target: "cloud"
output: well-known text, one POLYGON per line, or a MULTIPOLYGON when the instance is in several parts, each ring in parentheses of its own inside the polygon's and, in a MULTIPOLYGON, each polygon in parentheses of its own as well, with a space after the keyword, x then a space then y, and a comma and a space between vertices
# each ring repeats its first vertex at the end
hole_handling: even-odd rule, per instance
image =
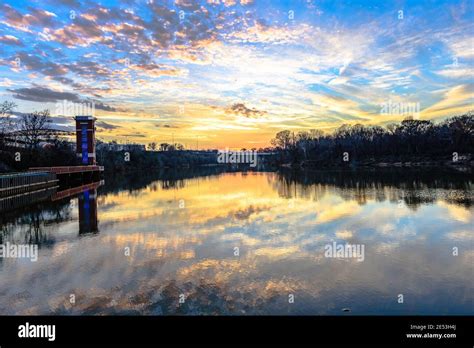
POLYGON ((71 92, 66 92, 53 90, 49 88, 42 86, 34 85, 34 87, 13 89, 8 89, 9 92, 13 93, 13 97, 17 99, 46 103, 47 102, 51 102, 68 101, 78 103, 89 104, 94 103, 95 110, 96 109, 113 112, 118 111, 117 108, 111 106, 103 103, 103 102, 95 100, 83 99, 78 94, 71 92))
POLYGON ((442 99, 421 111, 421 118, 426 119, 430 119, 463 114, 473 109, 474 98, 473 94, 474 90, 474 84, 461 84, 453 87, 443 92, 442 99))
POLYGON ((57 19, 57 15, 51 12, 41 9, 29 7, 30 12, 26 14, 21 13, 9 5, 5 4, 0 8, 2 9, 1 13, 3 18, 0 22, 8 26, 24 32, 31 32, 30 27, 34 26, 37 27, 49 27, 51 28, 59 25, 59 21, 57 19))
POLYGON ((43 31, 43 37, 49 41, 55 41, 70 47, 81 46, 85 47, 97 43, 106 43, 106 33, 104 33, 101 27, 93 21, 85 18, 82 16, 74 19, 73 23, 64 27, 53 31, 46 27, 43 31))
POLYGON ((27 52, 21 52, 11 57, 9 60, 2 61, 4 65, 8 64, 16 70, 25 68, 29 70, 37 71, 47 76, 58 76, 65 75, 68 71, 67 67, 50 61, 46 59, 42 59, 40 56, 26 53, 27 52), (18 68, 16 65, 16 60, 21 64, 18 68))
POLYGON ((241 30, 229 33, 226 37, 232 42, 245 42, 256 43, 279 44, 288 44, 295 43, 295 39, 305 37, 317 31, 315 28, 307 24, 302 24, 294 27, 284 26, 273 26, 267 25, 261 22, 257 22, 252 26, 248 27, 241 30))
POLYGON ((226 110, 226 112, 231 114, 244 116, 247 117, 257 117, 266 114, 266 112, 265 111, 261 111, 254 108, 248 108, 245 104, 241 103, 236 103, 232 105, 226 110))
POLYGON ((137 133, 130 133, 128 134, 122 134, 122 136, 126 137, 139 138, 143 138, 147 137, 143 134, 137 133))
POLYGON ((155 124, 155 127, 160 128, 160 127, 167 128, 178 128, 180 127, 176 125, 166 124, 162 125, 162 126, 158 124, 155 124))
POLYGON ((2 82, 1 80, 0 82, 0 86, 3 87, 9 87, 13 85, 13 81, 7 78, 3 78, 2 82))
POLYGON ((341 231, 337 231, 335 234, 337 238, 344 239, 349 239, 353 237, 353 232, 348 230, 343 230, 341 231))
MULTIPOLYGON (((474 39, 471 34, 468 36, 459 36, 452 39, 448 41, 448 44, 455 57, 466 59, 470 59, 474 58, 474 39)), ((473 28, 468 28, 467 30, 472 32, 473 28)))
POLYGON ((472 79, 472 76, 474 76, 474 67, 464 67, 460 66, 456 67, 455 66, 451 66, 449 67, 445 67, 447 68, 434 72, 437 74, 443 76, 447 78, 456 79, 460 79, 464 78, 468 79, 472 79))
POLYGON ((132 64, 128 67, 132 70, 138 71, 148 76, 152 76, 156 77, 161 76, 175 76, 182 75, 183 71, 173 67, 162 64, 157 64, 154 62, 148 61, 150 62, 145 62, 137 64, 132 64))
POLYGON ((51 2, 55 5, 64 5, 64 6, 69 8, 70 7, 74 7, 76 8, 80 6, 81 5, 79 0, 51 0, 51 2))
POLYGON ((64 100, 75 102, 79 102, 80 100, 79 96, 75 93, 55 91, 50 89, 46 87, 38 86, 34 86, 36 87, 28 88, 8 89, 8 91, 12 92, 14 98, 19 99, 32 101, 39 102, 54 102, 64 100))
POLYGON ((5 35, 1 37, 0 36, 0 41, 2 44, 18 46, 23 46, 23 44, 19 39, 14 36, 10 35, 5 35))
POLYGON ((101 102, 95 101, 94 100, 94 105, 96 109, 100 109, 101 110, 114 112, 118 109, 109 105, 107 105, 101 102))
POLYGON ((74 72, 83 77, 94 78, 102 78, 110 76, 111 73, 109 68, 106 65, 97 63, 93 61, 87 60, 80 60, 68 65, 67 66, 70 71, 74 72))
POLYGON ((101 128, 105 130, 112 130, 117 129, 122 127, 115 125, 108 123, 104 121, 97 121, 96 123, 97 127, 101 128))

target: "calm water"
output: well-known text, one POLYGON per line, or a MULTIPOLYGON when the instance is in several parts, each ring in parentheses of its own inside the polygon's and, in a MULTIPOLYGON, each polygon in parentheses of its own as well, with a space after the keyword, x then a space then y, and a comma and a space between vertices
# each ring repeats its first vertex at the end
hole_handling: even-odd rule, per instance
POLYGON ((97 190, 91 189, 77 196, 40 204, 2 216, 0 243, 39 243, 39 258, 36 263, 26 259, 0 259, 0 314, 139 314, 156 315, 179 314, 290 314, 294 315, 411 314, 473 314, 474 281, 473 182, 463 176, 428 173, 329 173, 213 173, 209 168, 207 173, 146 175, 138 172, 134 177, 110 178, 97 190), (365 245, 364 260, 328 258, 324 255, 325 246, 333 242, 365 245), (75 295, 76 304, 69 303, 71 293, 75 295), (398 294, 403 294, 404 303, 398 303, 398 294), (453 247, 459 248, 459 255, 453 256, 453 247))

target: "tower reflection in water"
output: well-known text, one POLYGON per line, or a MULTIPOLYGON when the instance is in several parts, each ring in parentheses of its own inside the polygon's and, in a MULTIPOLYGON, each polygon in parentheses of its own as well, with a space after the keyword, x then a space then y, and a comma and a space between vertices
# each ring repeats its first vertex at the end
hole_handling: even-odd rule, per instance
POLYGON ((53 201, 60 200, 68 197, 72 197, 77 195, 78 199, 79 223, 79 234, 98 233, 97 202, 97 188, 104 184, 104 179, 96 182, 85 184, 79 186, 71 187, 55 193, 52 198, 53 201))
POLYGON ((97 203, 97 189, 96 188, 92 189, 88 189, 84 191, 80 194, 78 198, 79 208, 79 234, 98 233, 97 203))

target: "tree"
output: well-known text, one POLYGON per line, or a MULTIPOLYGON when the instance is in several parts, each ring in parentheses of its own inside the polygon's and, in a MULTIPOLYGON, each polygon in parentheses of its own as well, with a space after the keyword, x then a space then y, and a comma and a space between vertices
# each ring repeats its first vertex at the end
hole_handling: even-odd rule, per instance
POLYGON ((154 142, 152 142, 148 144, 149 149, 152 149, 150 150, 155 151, 157 147, 157 144, 154 142))
POLYGON ((291 134, 289 130, 285 130, 277 133, 274 139, 271 140, 271 144, 274 146, 279 147, 285 150, 289 149, 291 142, 291 134))
POLYGON ((51 122, 49 110, 45 110, 41 111, 36 111, 32 113, 22 115, 20 121, 20 129, 27 143, 29 144, 30 148, 36 148, 41 141, 42 140, 49 140, 50 136, 48 134, 49 129, 47 128, 47 124, 51 122))
POLYGON ((322 131, 321 130, 311 129, 310 132, 310 136, 312 140, 318 140, 318 139, 323 137, 324 135, 322 131))
POLYGON ((454 150, 459 150, 459 148, 468 147, 472 147, 474 144, 474 116, 472 112, 470 112, 465 115, 459 116, 454 117, 446 121, 445 124, 448 128, 454 150))
POLYGON ((271 142, 279 153, 281 163, 299 163, 302 155, 304 159, 319 162, 321 166, 337 164, 343 152, 350 153, 351 161, 373 161, 377 158, 381 161, 416 161, 426 157, 437 159, 443 156, 450 156, 454 152, 470 154, 474 153, 474 116, 471 111, 466 114, 450 118, 439 124, 434 123, 428 120, 416 120, 412 118, 407 118, 400 123, 387 125, 387 127, 343 124, 331 134, 325 136, 321 131, 314 130, 297 132, 296 143, 293 143, 291 131, 280 131, 271 142))
POLYGON ((11 130, 12 126, 12 125, 11 117, 13 110, 18 106, 13 102, 4 101, 4 102, 0 104, 0 145, 3 145, 5 138, 6 134, 11 130))
POLYGON ((303 152, 305 160, 307 157, 307 153, 312 144, 311 134, 309 132, 305 131, 301 131, 297 133, 297 147, 300 148, 303 152))

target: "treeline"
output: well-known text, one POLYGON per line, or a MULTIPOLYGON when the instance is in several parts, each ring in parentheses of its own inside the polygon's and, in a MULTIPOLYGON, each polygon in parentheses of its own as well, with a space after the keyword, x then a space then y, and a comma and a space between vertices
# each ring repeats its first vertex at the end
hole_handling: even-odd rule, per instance
POLYGON ((177 143, 169 144, 171 143, 162 143, 158 145, 157 143, 153 142, 152 142, 148 144, 148 148, 153 151, 157 150, 162 151, 177 151, 175 150, 181 151, 185 149, 184 145, 177 143))
POLYGON ((406 161, 415 161, 422 158, 435 160, 448 157, 465 155, 470 158, 474 151, 474 115, 470 112, 464 115, 450 118, 440 123, 436 124, 428 120, 416 120, 409 118, 398 124, 391 124, 386 127, 355 125, 342 125, 331 134, 324 134, 319 130, 304 131, 296 133, 287 130, 277 133, 272 143, 280 155, 279 162, 293 164, 312 163, 324 166, 339 165, 355 165, 362 161, 383 161, 387 162, 406 161))
MULTIPOLYGON (((97 160, 98 164, 105 167, 105 171, 116 172, 129 172, 139 170, 146 170, 160 168, 170 168, 193 167, 212 164, 214 166, 217 162, 217 156, 215 152, 205 152, 195 153, 191 151, 176 151, 158 152, 137 150, 123 151, 114 151, 103 149, 96 152, 97 160)), ((80 165, 75 152, 70 144, 60 141, 53 141, 55 146, 32 148, 21 148, 23 149, 3 147, 0 151, 0 172, 19 171, 26 170, 31 167, 67 166, 80 165)))
POLYGON ((26 170, 31 167, 52 166, 69 166, 78 165, 76 155, 70 144, 56 137, 49 139, 49 146, 41 147, 26 147, 22 148, 0 145, 0 172, 19 171, 26 170))
POLYGON ((125 151, 112 151, 104 149, 99 149, 96 154, 98 163, 105 167, 105 171, 124 172, 128 172, 136 170, 145 170, 155 168, 169 168, 192 167, 213 164, 217 164, 217 156, 215 152, 207 152, 179 151, 163 151, 165 152, 135 150, 125 151))

